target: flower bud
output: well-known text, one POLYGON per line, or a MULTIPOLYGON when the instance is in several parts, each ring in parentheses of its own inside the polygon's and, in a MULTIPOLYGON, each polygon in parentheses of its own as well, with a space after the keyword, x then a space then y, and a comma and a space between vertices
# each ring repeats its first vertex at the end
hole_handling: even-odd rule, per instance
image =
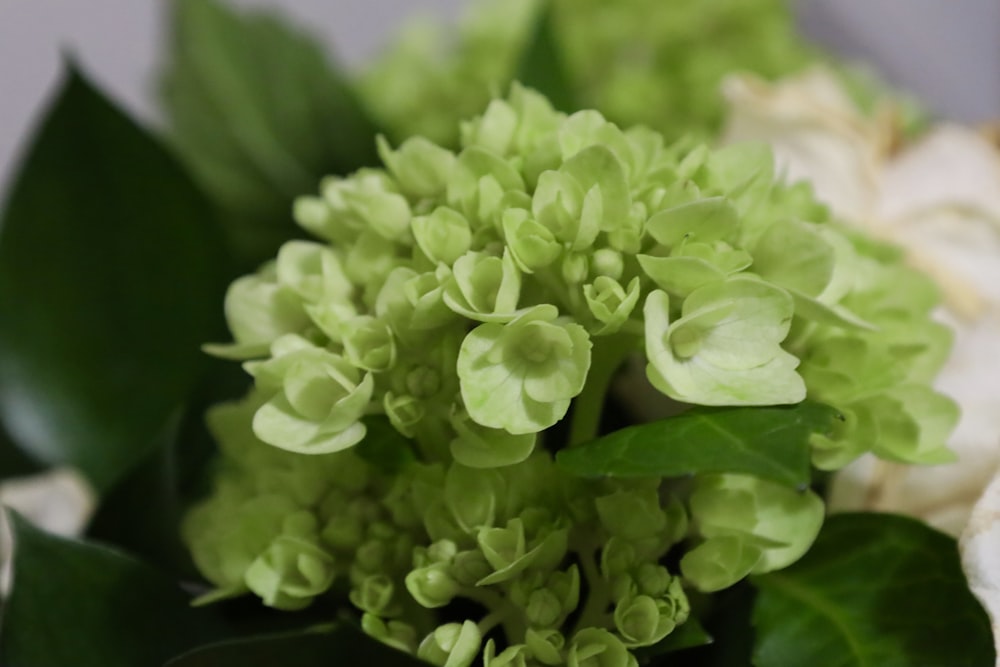
POLYGON ((244 577, 247 587, 261 598, 266 605, 281 609, 294 610, 307 606, 313 598, 329 588, 334 578, 334 560, 328 553, 311 542, 296 537, 280 536, 248 568, 244 577))
POLYGON ((384 621, 380 618, 370 613, 364 613, 361 620, 362 630, 369 636, 387 645, 409 654, 414 654, 417 649, 417 637, 415 629, 409 624, 398 621, 384 621))
POLYGON ((616 605, 613 617, 616 628, 626 646, 630 647, 649 646, 663 639, 677 626, 672 614, 673 608, 668 604, 646 595, 639 595, 628 599, 623 599, 616 605))
POLYGON ((408 195, 421 198, 439 196, 444 190, 455 161, 455 155, 421 136, 415 136, 405 140, 394 152, 381 134, 377 139, 377 146, 380 157, 397 181, 402 191, 408 195))
POLYGON ((616 281, 619 281, 624 271, 624 264, 622 253, 611 248, 601 248, 593 252, 592 258, 591 271, 595 277, 604 276, 616 281))
POLYGON ((369 316, 357 316, 344 324, 342 339, 346 359, 356 367, 375 372, 385 371, 395 365, 396 351, 396 343, 391 330, 387 323, 369 316))
POLYGON ((566 667, 629 667, 630 657, 628 650, 620 640, 608 631, 600 628, 586 628, 581 630, 573 637, 566 655, 566 667))
POLYGON ((418 603, 427 608, 435 608, 447 605, 458 594, 460 587, 451 575, 447 565, 435 564, 413 570, 406 575, 405 582, 406 586, 411 595, 418 603))
POLYGON ((476 624, 468 620, 463 623, 450 623, 439 627, 431 633, 420 643, 417 653, 419 658, 439 667, 469 667, 479 652, 482 636, 476 624))
POLYGON ((526 631, 525 642, 533 658, 545 665, 564 665, 562 653, 566 640, 560 631, 553 629, 536 629, 530 628, 526 631))
POLYGON ((450 267, 460 257, 469 251, 472 240, 472 233, 468 222, 462 214, 448 207, 441 206, 429 215, 413 218, 412 229, 416 242, 425 255, 435 264, 442 263, 450 267))
POLYGON ((350 591, 349 598, 352 604, 362 611, 380 616, 391 615, 388 611, 391 604, 394 592, 394 585, 391 579, 383 574, 375 574, 365 578, 361 585, 350 591))
POLYGON ((521 644, 509 646, 502 652, 498 655, 495 654, 495 645, 491 638, 484 649, 483 662, 483 667, 530 667, 530 651, 525 645, 521 644))
POLYGON ((472 586, 492 573, 494 571, 479 549, 463 551, 456 554, 451 567, 451 573, 458 583, 464 586, 472 586))

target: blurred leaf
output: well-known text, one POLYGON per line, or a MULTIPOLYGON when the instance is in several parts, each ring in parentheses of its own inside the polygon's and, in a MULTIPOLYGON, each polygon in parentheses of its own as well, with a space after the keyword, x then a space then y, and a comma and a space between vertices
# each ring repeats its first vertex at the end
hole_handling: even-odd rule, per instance
POLYGON ((273 667, 278 664, 284 667, 326 667, 368 665, 375 667, 426 667, 426 663, 375 641, 354 628, 346 625, 339 625, 330 632, 306 631, 270 635, 223 642, 199 648, 168 662, 165 667, 273 667))
POLYGON ((28 475, 41 471, 44 467, 26 454, 23 450, 16 446, 7 433, 4 425, 0 423, 0 481, 13 477, 28 475))
POLYGON ((0 637, 0 664, 18 667, 130 667, 160 665, 165 659, 198 645, 229 634, 208 610, 191 608, 188 596, 172 581, 150 567, 119 552, 98 545, 55 537, 40 531, 17 514, 9 512, 15 540, 13 591, 5 606, 0 637))
POLYGON ((212 208, 183 170, 153 139, 118 110, 77 73, 70 73, 40 128, 10 196, 0 230, 0 311, 7 316, 0 330, 0 411, 12 438, 36 458, 51 464, 71 464, 85 473, 99 490, 107 489, 147 454, 155 439, 195 385, 204 364, 199 345, 218 336, 227 260, 212 208))
POLYGON ((996 663, 989 619, 966 585, 955 540, 915 520, 901 516, 867 513, 835 515, 828 520, 814 545, 802 560, 785 570, 757 577, 752 581, 760 589, 752 620, 758 630, 753 663, 759 667, 781 667, 804 665, 835 665, 846 667, 990 667, 996 663))
POLYGON ((519 82, 544 94, 556 109, 568 113, 578 111, 581 107, 565 62, 565 55, 559 47, 555 26, 555 14, 554 3, 550 0, 544 0, 539 3, 534 27, 524 49, 514 77, 519 82))
POLYGON ((250 380, 241 367, 228 361, 209 358, 206 379, 190 399, 187 409, 175 419, 170 421, 158 438, 157 445, 143 461, 104 495, 87 531, 87 537, 122 548, 169 573, 185 577, 199 578, 188 551, 180 536, 180 525, 184 512, 191 503, 209 491, 217 446, 207 428, 204 417, 208 406, 243 395, 250 380))
POLYGON ((346 174, 364 166, 379 164, 375 148, 376 128, 337 68, 331 64, 316 41, 271 13, 259 12, 238 13, 216 0, 174 0, 170 51, 171 59, 163 78, 163 98, 173 142, 198 179, 226 211, 230 243, 242 261, 255 263, 272 256, 282 241, 302 233, 293 223, 290 207, 295 196, 316 191, 321 176, 346 174))
POLYGON ((810 479, 809 438, 812 433, 828 431, 839 416, 835 410, 822 404, 807 401, 793 406, 720 408, 694 408, 675 417, 622 429, 584 444, 559 451, 557 463, 568 472, 583 476, 653 476, 674 477, 700 473, 743 473, 797 487, 808 485, 810 479))

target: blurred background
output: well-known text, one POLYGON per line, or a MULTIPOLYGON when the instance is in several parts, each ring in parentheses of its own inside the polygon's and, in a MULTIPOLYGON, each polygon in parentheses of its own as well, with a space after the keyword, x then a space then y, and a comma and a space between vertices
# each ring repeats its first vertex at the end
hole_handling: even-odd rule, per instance
MULTIPOLYGON (((972 122, 1000 118, 1000 0, 801 0, 796 7, 802 29, 811 37, 839 53, 871 63, 891 82, 910 92, 943 117, 972 122)), ((33 118, 57 80, 61 57, 70 56, 79 62, 103 87, 139 117, 153 123, 157 121, 153 76, 162 53, 163 28, 166 3, 159 0, 0 0, 0 184, 5 183, 20 145, 28 136, 33 118)), ((359 68, 410 18, 423 14, 453 20, 468 0, 231 0, 234 5, 279 8, 297 23, 323 39, 335 55, 349 67, 359 68)))

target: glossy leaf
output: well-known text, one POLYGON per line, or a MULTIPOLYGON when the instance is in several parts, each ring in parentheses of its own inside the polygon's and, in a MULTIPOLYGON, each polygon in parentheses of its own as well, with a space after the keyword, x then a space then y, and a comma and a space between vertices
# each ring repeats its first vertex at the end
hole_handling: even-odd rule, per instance
POLYGON ((810 482, 809 438, 812 433, 826 433, 840 416, 829 406, 807 401, 793 406, 782 407, 695 408, 669 419, 621 429, 591 442, 558 452, 557 461, 566 471, 583 476, 615 476, 620 477, 653 476, 675 477, 699 473, 743 473, 793 486, 804 486, 810 482))
POLYGON ((829 519, 809 553, 790 568, 753 579, 759 593, 752 619, 757 631, 753 663, 759 667, 784 667, 790 665, 837 665, 843 667, 989 667, 996 661, 988 617, 970 592, 960 566, 956 541, 911 518, 867 513, 838 515, 829 519))
POLYGON ((221 325, 220 305, 227 261, 212 208, 183 170, 155 140, 134 124, 77 73, 70 73, 41 125, 9 197, 0 232, 0 311, 6 315, 0 331, 0 412, 13 440, 45 463, 73 465, 83 471, 99 489, 106 489, 146 455, 170 416, 182 405, 201 373, 204 361, 198 345, 217 336, 221 325))
POLYGON ((169 657, 194 646, 226 636, 227 630, 208 610, 191 608, 189 598, 172 579, 120 552, 98 545, 47 535, 11 511, 10 516, 15 540, 13 591, 5 607, 0 635, 0 664, 22 667, 131 667, 160 664, 169 657))
POLYGON ((332 667, 362 665, 376 665, 380 667, 419 667, 426 664, 413 657, 382 644, 347 625, 340 625, 330 632, 314 631, 291 632, 223 642, 199 648, 169 661, 164 667, 272 667, 277 664, 286 667, 332 667))
POLYGON ((238 13, 217 0, 175 0, 173 4, 171 61, 163 77, 163 98, 173 141, 198 179, 227 212, 229 240, 241 259, 253 263, 270 256, 282 241, 301 232, 294 225, 290 214, 293 197, 314 191, 321 177, 330 174, 345 174, 358 168, 378 163, 375 145, 376 128, 334 64, 327 57, 318 43, 309 35, 268 12, 238 13))
POLYGON ((530 34, 516 71, 515 80, 544 94, 557 110, 569 113, 579 110, 580 105, 576 98, 574 87, 565 63, 565 55, 560 48, 557 40, 554 1, 539 2, 534 28, 530 34))

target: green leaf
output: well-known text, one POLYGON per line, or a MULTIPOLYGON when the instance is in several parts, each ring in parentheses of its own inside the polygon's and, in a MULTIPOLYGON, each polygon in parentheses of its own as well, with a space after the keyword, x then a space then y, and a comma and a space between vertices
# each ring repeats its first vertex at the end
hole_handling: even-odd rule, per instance
POLYGON ((967 587, 954 540, 911 518, 866 513, 838 515, 829 519, 809 554, 790 568, 753 579, 759 593, 752 620, 757 628, 754 664, 760 667, 784 667, 790 665, 837 665, 841 667, 988 667, 996 663, 988 618, 967 587))
POLYGON ((0 424, 0 481, 13 477, 33 474, 41 471, 44 467, 29 456, 11 440, 3 424, 0 424))
POLYGON ((743 473, 793 486, 806 486, 810 479, 808 439, 812 433, 827 433, 840 415, 830 407, 809 401, 794 406, 723 408, 694 408, 680 415, 656 422, 625 428, 580 446, 560 451, 557 456, 557 463, 570 473, 583 476, 612 476, 621 477, 654 476, 674 477, 702 473, 743 473))
MULTIPOLYGON (((638 648, 633 650, 641 664, 645 664, 654 658, 686 649, 706 646, 712 643, 713 639, 696 618, 690 618, 661 641, 651 646, 638 648)), ((665 659, 665 663, 669 664, 671 659, 665 659)))
POLYGON ((559 47, 555 26, 556 26, 554 2, 544 1, 539 4, 534 25, 520 59, 514 79, 527 87, 535 89, 546 96, 556 110, 570 113, 581 109, 571 78, 565 64, 565 55, 559 47))
POLYGON ((290 632, 223 642, 199 648, 169 661, 164 667, 271 667, 278 665, 285 667, 329 667, 339 665, 376 665, 380 667, 415 667, 426 666, 424 662, 380 643, 350 626, 341 624, 331 632, 309 631, 290 632))
POLYGON ((40 531, 17 514, 9 512, 15 541, 13 590, 3 613, 0 647, 0 664, 22 667, 135 667, 141 665, 158 665, 171 656, 227 634, 226 628, 207 610, 191 608, 188 596, 170 579, 137 560, 103 546, 55 537, 40 531))
POLYGON ((227 258, 210 204, 171 157, 78 74, 70 73, 40 128, 7 203, 0 232, 0 311, 7 315, 0 332, 0 412, 12 438, 35 458, 50 464, 70 464, 82 470, 99 489, 106 489, 146 455, 169 418, 184 402, 201 373, 204 360, 198 345, 218 336, 227 258))
POLYGON ((229 240, 242 261, 256 263, 272 255, 281 242, 302 232, 292 224, 291 205, 293 197, 314 191, 321 177, 330 174, 344 175, 360 167, 378 164, 374 138, 378 131, 341 74, 314 39, 269 12, 237 13, 216 0, 173 0, 170 61, 163 76, 162 95, 174 144, 204 187, 227 212, 229 240))

